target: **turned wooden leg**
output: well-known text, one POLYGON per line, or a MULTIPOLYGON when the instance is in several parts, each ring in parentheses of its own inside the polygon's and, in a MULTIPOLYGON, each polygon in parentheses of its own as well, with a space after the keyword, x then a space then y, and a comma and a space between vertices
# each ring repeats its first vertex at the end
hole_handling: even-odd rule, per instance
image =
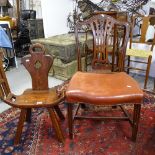
POLYGON ((22 109, 20 114, 19 121, 17 127, 17 129, 14 142, 15 146, 17 144, 19 144, 20 139, 22 132, 23 127, 26 116, 27 110, 26 109, 22 109))
POLYGON ((60 142, 64 143, 64 137, 62 131, 62 130, 59 123, 56 115, 53 108, 47 108, 49 112, 51 120, 52 120, 52 123, 56 133, 57 137, 60 142))
POLYGON ((54 107, 54 108, 60 119, 64 120, 65 118, 58 105, 57 105, 55 106, 54 107))
POLYGON ((147 89, 147 83, 149 75, 150 69, 152 58, 151 54, 148 58, 148 60, 146 72, 144 85, 144 89, 147 89))
POLYGON ((29 108, 27 109, 26 118, 26 122, 31 123, 31 110, 33 109, 29 108))
POLYGON ((72 140, 73 136, 73 118, 72 105, 71 103, 68 103, 68 122, 69 132, 69 136, 72 140))
POLYGON ((136 141, 138 129, 138 127, 140 116, 141 104, 134 104, 133 120, 132 131, 132 140, 135 141, 136 141))

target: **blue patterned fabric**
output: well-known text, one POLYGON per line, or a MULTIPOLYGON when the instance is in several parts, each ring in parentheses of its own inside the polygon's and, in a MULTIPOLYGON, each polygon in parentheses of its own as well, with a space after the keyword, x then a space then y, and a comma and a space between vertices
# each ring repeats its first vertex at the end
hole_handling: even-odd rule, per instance
POLYGON ((5 48, 12 48, 12 45, 10 40, 8 36, 2 27, 0 25, 0 47, 5 48))

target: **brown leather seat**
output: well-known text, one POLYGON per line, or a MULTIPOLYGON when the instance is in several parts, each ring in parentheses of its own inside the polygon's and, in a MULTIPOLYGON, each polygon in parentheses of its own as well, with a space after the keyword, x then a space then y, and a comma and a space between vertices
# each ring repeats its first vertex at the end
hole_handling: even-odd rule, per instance
POLYGON ((123 72, 111 74, 104 74, 92 73, 82 72, 79 72, 75 73, 70 82, 66 93, 66 97, 67 101, 71 103, 80 102, 92 104, 97 105, 110 105, 119 104, 127 102, 133 104, 133 102, 139 104, 141 103, 143 97, 143 93, 136 81, 125 73, 123 72), (112 81, 116 81, 113 83, 112 85, 112 81))
POLYGON ((138 125, 140 116, 141 103, 143 102, 143 92, 140 88, 137 82, 127 74, 123 72, 110 74, 89 73, 83 72, 77 72, 72 78, 70 82, 69 83, 66 93, 66 100, 68 104, 68 118, 69 130, 70 138, 73 138, 73 125, 74 119, 94 119, 96 120, 113 119, 128 120, 131 125, 132 129, 132 141, 136 141, 138 129, 138 125), (112 117, 108 117, 86 116, 78 113, 78 111, 82 106, 83 108, 83 104, 88 105, 90 104, 96 106, 119 106, 122 110, 124 114, 124 116, 112 117), (126 110, 122 107, 127 104, 135 105, 134 106, 133 115, 132 119, 126 110), (75 111, 74 113, 73 110, 73 106, 75 103, 79 103, 79 105, 75 111))
POLYGON ((75 28, 75 34, 77 51, 78 71, 72 78, 69 83, 66 93, 66 100, 68 104, 68 121, 70 138, 74 137, 73 136, 73 125, 74 119, 93 119, 98 120, 107 119, 111 119, 128 120, 132 127, 132 138, 135 142, 137 135, 138 129, 138 125, 140 114, 141 104, 143 100, 143 93, 136 81, 124 72, 125 57, 126 53, 126 49, 129 36, 129 25, 126 23, 118 21, 111 17, 106 15, 96 15, 82 22, 78 22, 75 28), (93 56, 91 64, 92 69, 97 69, 97 73, 93 72, 89 73, 85 72, 81 72, 82 70, 81 63, 80 42, 78 36, 82 27, 86 27, 90 30, 92 30, 93 38, 93 56), (87 116, 77 112, 82 107, 83 109, 86 105, 90 105, 111 106, 119 106, 122 110, 125 116, 111 117, 87 116), (129 118, 131 117, 123 107, 126 103, 134 105, 133 118, 129 118), (112 54, 111 63, 109 58, 108 51, 109 39, 111 39, 111 34, 113 34, 112 54), (109 66, 113 72, 108 74, 104 72, 109 66), (123 35, 119 35, 117 30, 121 27, 123 35), (74 103, 78 103, 80 105, 76 108, 78 109, 74 108, 74 113, 73 108, 74 103))

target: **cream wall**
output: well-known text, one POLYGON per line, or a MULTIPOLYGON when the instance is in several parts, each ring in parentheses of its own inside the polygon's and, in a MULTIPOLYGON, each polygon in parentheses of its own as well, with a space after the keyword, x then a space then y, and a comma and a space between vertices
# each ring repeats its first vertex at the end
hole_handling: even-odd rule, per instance
POLYGON ((67 26, 67 17, 70 11, 71 13, 72 11, 73 7, 73 1, 71 0, 41 0, 42 14, 44 25, 45 38, 46 37, 47 37, 60 34, 66 33, 70 30, 69 29, 67 26))

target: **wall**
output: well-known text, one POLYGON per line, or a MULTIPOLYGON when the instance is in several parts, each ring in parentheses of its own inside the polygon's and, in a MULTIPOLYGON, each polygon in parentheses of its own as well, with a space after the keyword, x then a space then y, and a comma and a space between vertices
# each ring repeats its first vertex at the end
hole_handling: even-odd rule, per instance
MULTIPOLYGON (((36 12, 36 18, 42 18, 42 11, 41 4, 41 0, 30 0, 29 9, 35 10, 36 12)), ((29 2, 26 0, 27 4, 29 2)))
POLYGON ((70 30, 69 29, 67 26, 67 17, 70 11, 71 13, 72 11, 73 7, 73 1, 71 0, 42 0, 41 2, 42 10, 42 14, 44 25, 45 38, 46 37, 47 37, 60 34, 66 33, 70 30))
MULTIPOLYGON (((73 9, 73 0, 41 0, 42 15, 44 24, 44 27, 45 37, 49 37, 55 35, 66 33, 70 30, 69 29, 67 26, 67 17, 70 11, 71 13, 73 9)), ((155 54, 153 54, 152 63, 151 65, 150 76, 155 77, 155 72, 154 68, 155 64, 155 54)), ((146 7, 146 12, 148 12, 149 7, 149 3, 146 7)), ((93 2, 97 2, 99 0, 92 0, 93 2)), ((154 50, 155 52, 155 47, 154 50)), ((143 47, 142 48, 143 50, 143 47)))

